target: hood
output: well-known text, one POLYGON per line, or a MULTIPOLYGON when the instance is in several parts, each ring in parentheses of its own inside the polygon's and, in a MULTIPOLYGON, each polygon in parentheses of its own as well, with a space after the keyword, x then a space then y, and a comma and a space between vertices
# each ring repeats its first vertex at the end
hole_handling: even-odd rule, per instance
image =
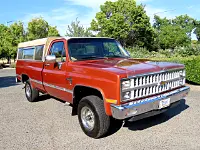
POLYGON ((85 61, 81 61, 81 65, 89 67, 93 67, 109 71, 120 74, 122 74, 126 73, 127 76, 131 76, 139 74, 143 74, 153 72, 158 72, 164 70, 175 69, 180 68, 184 68, 184 65, 175 63, 167 62, 160 62, 150 61, 147 59, 133 59, 115 58, 107 58, 109 59, 104 59, 85 61))

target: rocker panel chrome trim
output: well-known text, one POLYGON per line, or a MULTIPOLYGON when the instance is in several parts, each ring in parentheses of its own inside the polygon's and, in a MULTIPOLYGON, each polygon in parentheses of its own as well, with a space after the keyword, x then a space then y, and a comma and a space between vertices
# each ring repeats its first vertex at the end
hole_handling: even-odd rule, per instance
POLYGON ((31 81, 42 85, 42 83, 45 87, 46 86, 59 90, 73 94, 73 91, 62 87, 50 84, 46 83, 47 82, 42 82, 34 79, 30 79, 31 81))

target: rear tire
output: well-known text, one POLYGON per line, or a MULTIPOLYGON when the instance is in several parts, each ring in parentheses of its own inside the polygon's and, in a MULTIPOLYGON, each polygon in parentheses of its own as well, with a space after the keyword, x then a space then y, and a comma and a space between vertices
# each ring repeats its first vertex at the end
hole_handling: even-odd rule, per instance
POLYGON ((33 88, 32 87, 29 80, 27 80, 25 84, 25 93, 26 97, 29 102, 34 102, 38 100, 39 96, 39 91, 37 89, 33 88))
POLYGON ((108 132, 110 124, 110 117, 106 115, 104 105, 104 101, 98 97, 96 96, 86 96, 88 97, 84 97, 80 102, 78 106, 78 117, 80 125, 85 134, 90 137, 95 138, 99 138, 103 136, 108 132))

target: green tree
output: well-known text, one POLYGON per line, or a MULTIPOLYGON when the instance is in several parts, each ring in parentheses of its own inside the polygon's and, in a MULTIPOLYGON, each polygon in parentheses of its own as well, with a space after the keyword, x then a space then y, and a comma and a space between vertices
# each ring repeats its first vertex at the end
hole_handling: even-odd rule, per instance
POLYGON ((96 14, 96 19, 93 19, 91 23, 91 29, 94 31, 98 32, 98 36, 102 36, 111 37, 117 39, 124 46, 134 46, 138 45, 139 46, 146 47, 149 49, 151 49, 153 41, 154 41, 154 31, 150 23, 150 18, 147 16, 143 5, 136 5, 136 1, 134 0, 119 0, 115 2, 106 1, 105 4, 100 7, 101 11, 96 14))
POLYGON ((167 19, 166 17, 164 18, 160 18, 159 16, 155 15, 154 18, 154 22, 153 27, 158 30, 162 27, 161 26, 173 25, 180 26, 181 29, 185 31, 185 33, 189 36, 187 37, 191 38, 191 34, 192 32, 195 28, 195 26, 196 20, 187 15, 183 15, 177 16, 173 19, 167 19))
POLYGON ((4 46, 5 45, 4 43, 5 39, 4 41, 5 35, 7 28, 5 25, 1 24, 0 25, 0 59, 5 57, 5 53, 4 46))
POLYGON ((34 18, 36 19, 32 19, 28 24, 27 32, 27 36, 28 40, 32 40, 36 39, 43 38, 47 37, 48 33, 48 24, 44 19, 40 18, 34 18))
POLYGON ((77 18, 75 21, 72 21, 71 25, 68 25, 68 30, 67 28, 66 36, 71 37, 88 37, 92 36, 92 34, 88 28, 84 28, 84 27, 80 25, 80 20, 79 22, 77 18))
POLYGON ((200 27, 198 25, 195 30, 195 33, 198 40, 199 43, 200 41, 200 27))
POLYGON ((198 42, 199 44, 200 42, 200 21, 196 21, 195 24, 195 28, 194 32, 196 35, 198 42))
POLYGON ((166 49, 170 48, 173 49, 177 46, 186 46, 190 44, 191 44, 191 34, 195 27, 195 19, 192 18, 186 15, 177 16, 177 17, 173 19, 161 18, 159 16, 155 15, 154 18, 154 22, 153 26, 157 34, 156 42, 158 46, 158 48, 166 49))
POLYGON ((22 22, 17 22, 19 23, 15 23, 8 27, 4 25, 0 25, 0 58, 6 58, 8 63, 11 63, 11 58, 15 59, 16 57, 17 51, 17 47, 18 43, 25 41, 25 31, 22 22))
POLYGON ((195 19, 190 17, 191 16, 185 15, 179 15, 181 16, 177 16, 174 20, 173 18, 172 23, 173 25, 177 25, 181 27, 189 37, 190 38, 191 38, 191 34, 194 29, 195 29, 195 25, 196 21, 195 19))
POLYGON ((177 46, 186 46, 191 43, 191 39, 189 38, 188 37, 184 30, 183 29, 182 30, 180 26, 176 25, 167 25, 165 26, 161 26, 160 29, 159 34, 158 32, 157 37, 158 35, 156 43, 158 43, 159 47, 163 49, 173 49, 177 46))
POLYGON ((9 64, 12 57, 13 60, 14 59, 16 58, 17 52, 17 47, 20 42, 23 42, 28 40, 32 40, 49 36, 59 36, 59 33, 56 27, 53 27, 49 25, 46 21, 41 18, 36 18, 29 22, 28 25, 27 32, 25 31, 24 26, 22 22, 17 22, 9 26, 9 27, 2 24, 0 24, 0 59, 2 58, 6 58, 8 62, 9 64))
POLYGON ((60 36, 60 35, 56 27, 49 26, 48 29, 48 34, 49 38, 51 36, 60 36))
POLYGON ((27 32, 27 36, 28 40, 32 40, 36 39, 43 38, 50 36, 59 36, 59 34, 56 28, 57 27, 51 27, 48 23, 48 22, 41 18, 34 18, 36 19, 32 19, 28 24, 27 32))
POLYGON ((171 25, 172 21, 172 20, 165 18, 167 17, 163 18, 159 17, 161 16, 155 15, 154 18, 154 22, 153 26, 155 29, 160 30, 161 26, 164 26, 171 25))
POLYGON ((12 48, 12 43, 13 41, 10 28, 2 24, 0 26, 0 57, 2 58, 6 58, 8 63, 10 63, 10 60, 13 53, 12 48))
POLYGON ((15 60, 17 53, 17 47, 20 42, 22 42, 26 41, 26 35, 24 27, 22 22, 20 22, 12 24, 9 28, 10 29, 12 42, 12 46, 9 51, 11 52, 11 57, 15 60))
POLYGON ((9 63, 10 63, 10 59, 12 55, 12 49, 11 51, 12 45, 12 38, 11 31, 7 26, 1 25, 0 26, 0 38, 1 36, 0 41, 0 54, 2 58, 6 58, 8 62, 9 63))

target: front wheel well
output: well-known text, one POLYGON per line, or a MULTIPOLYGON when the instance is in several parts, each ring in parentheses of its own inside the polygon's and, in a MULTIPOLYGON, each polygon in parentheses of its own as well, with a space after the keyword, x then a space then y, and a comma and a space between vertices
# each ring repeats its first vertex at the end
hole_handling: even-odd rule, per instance
POLYGON ((87 96, 91 96, 91 95, 99 97, 102 101, 103 100, 103 96, 101 92, 98 90, 94 88, 85 86, 77 86, 74 88, 73 95, 73 106, 72 115, 77 115, 77 107, 81 99, 87 96))
POLYGON ((78 105, 79 101, 84 97, 92 95, 96 96, 103 100, 103 96, 101 92, 100 91, 96 89, 91 87, 81 86, 77 86, 74 88, 73 97, 73 104, 78 105))

